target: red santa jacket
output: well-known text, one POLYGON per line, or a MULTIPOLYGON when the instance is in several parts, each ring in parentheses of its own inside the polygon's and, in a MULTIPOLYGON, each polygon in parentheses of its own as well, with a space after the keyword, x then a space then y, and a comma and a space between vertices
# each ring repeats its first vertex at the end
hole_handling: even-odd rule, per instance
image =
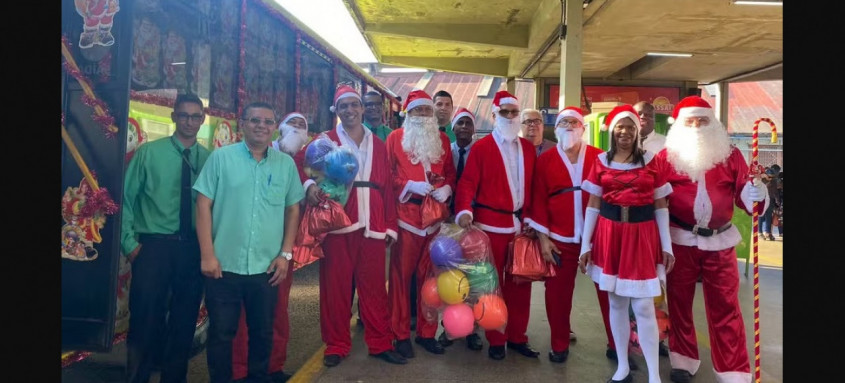
POLYGON ((523 159, 518 164, 520 171, 523 175, 523 194, 521 201, 516 190, 511 188, 510 179, 517 176, 510 174, 509 167, 505 166, 503 154, 495 138, 496 131, 477 141, 472 148, 457 188, 455 204, 456 222, 465 214, 471 214, 476 225, 483 230, 496 233, 517 233, 521 231, 521 223, 517 216, 508 212, 521 211, 531 205, 531 184, 536 156, 534 146, 524 138, 518 138, 518 158, 523 159))
MULTIPOLYGON (((421 236, 433 233, 440 225, 436 224, 426 227, 422 227, 421 207, 418 203, 410 202, 412 198, 417 201, 421 200, 423 196, 412 193, 406 189, 409 181, 419 181, 428 182, 423 164, 419 163, 415 165, 410 162, 407 154, 402 147, 402 140, 404 136, 404 127, 390 133, 387 138, 386 145, 392 178, 394 198, 398 201, 397 210, 399 227, 421 236)), ((434 185, 436 188, 445 185, 449 185, 454 195, 456 188, 456 171, 452 157, 451 146, 448 136, 439 131, 441 143, 444 153, 439 162, 430 165, 430 171, 441 176, 445 177, 445 181, 434 185)))
POLYGON ((590 194, 580 189, 581 182, 586 179, 598 156, 602 151, 601 149, 582 143, 578 156, 577 163, 573 165, 558 145, 548 150, 539 156, 535 165, 532 192, 531 206, 526 217, 525 222, 537 231, 545 234, 555 240, 566 243, 580 243, 585 213, 590 194), (577 186, 578 190, 571 190, 577 186))
MULTIPOLYGON (((351 187, 345 210, 352 223, 349 227, 330 232, 330 234, 342 234, 352 232, 364 227, 364 236, 368 238, 384 239, 387 234, 395 239, 399 237, 390 171, 388 164, 386 148, 382 141, 374 138, 373 134, 365 128, 364 142, 369 146, 364 163, 359 168, 355 181, 363 181, 372 183, 376 187, 351 187)), ((314 141, 313 140, 294 156, 302 183, 306 190, 314 182, 305 175, 303 167, 304 163, 305 151, 314 141)), ((326 132, 329 138, 342 147, 349 147, 339 136, 342 125, 338 124, 336 129, 326 132)))
MULTIPOLYGON (((669 173, 667 180, 672 186, 673 192, 668 196, 670 216, 687 224, 716 229, 722 228, 731 221, 735 205, 747 212, 751 208, 747 208, 740 195, 748 180, 748 166, 739 150, 734 146, 727 159, 706 172, 704 178, 704 182, 693 182, 687 175, 679 173, 672 165, 670 161, 666 161, 669 173)), ((715 251, 727 249, 736 246, 741 240, 741 235, 734 225, 727 230, 709 237, 696 236, 670 220, 670 233, 674 244, 697 247, 703 250, 715 251)), ((657 155, 668 160, 668 153, 665 148, 657 155)), ((758 203, 758 213, 761 214, 765 208, 764 203, 758 203)))

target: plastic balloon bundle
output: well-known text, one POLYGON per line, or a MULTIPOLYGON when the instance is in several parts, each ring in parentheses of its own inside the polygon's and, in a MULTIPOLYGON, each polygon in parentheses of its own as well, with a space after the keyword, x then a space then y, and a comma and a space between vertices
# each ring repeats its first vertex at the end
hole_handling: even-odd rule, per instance
POLYGON ((344 206, 348 199, 350 187, 359 169, 357 158, 351 150, 339 146, 326 135, 321 133, 306 149, 305 156, 304 171, 308 177, 314 180, 326 196, 344 206))
POLYGON ((442 314, 442 322, 448 339, 464 337, 473 332, 476 326, 486 330, 504 331, 508 316, 490 246, 490 240, 484 232, 476 228, 463 229, 454 224, 442 223, 440 232, 429 245, 431 263, 421 290, 423 317, 430 322, 436 322, 438 314, 442 314))

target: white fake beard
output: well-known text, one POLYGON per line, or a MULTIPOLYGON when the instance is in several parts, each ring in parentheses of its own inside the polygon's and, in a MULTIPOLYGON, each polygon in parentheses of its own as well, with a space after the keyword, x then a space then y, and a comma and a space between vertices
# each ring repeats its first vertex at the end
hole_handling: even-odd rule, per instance
POLYGON ((567 128, 555 128, 555 135, 559 143, 564 151, 569 149, 573 147, 582 140, 584 129, 582 128, 577 128, 570 130, 565 129, 567 128))
POLYGON ((292 156, 294 156, 302 148, 308 139, 306 130, 297 128, 290 125, 284 125, 280 131, 281 137, 279 141, 280 150, 292 156))
POLYGON ((404 120, 403 125, 404 131, 402 141, 402 146, 403 150, 408 156, 411 163, 415 165, 422 161, 431 164, 439 163, 445 152, 442 146, 439 129, 435 117, 410 116, 404 120))
POLYGON ((514 118, 510 119, 497 114, 495 118, 495 125, 494 129, 500 133, 506 141, 511 141, 517 138, 521 130, 521 125, 518 118, 514 118))
POLYGON ((706 126, 702 126, 698 128, 684 126, 682 121, 675 122, 667 134, 665 146, 667 150, 668 160, 677 171, 688 176, 692 180, 698 182, 706 171, 727 159, 731 151, 731 142, 727 131, 719 121, 711 117, 711 123, 706 126))

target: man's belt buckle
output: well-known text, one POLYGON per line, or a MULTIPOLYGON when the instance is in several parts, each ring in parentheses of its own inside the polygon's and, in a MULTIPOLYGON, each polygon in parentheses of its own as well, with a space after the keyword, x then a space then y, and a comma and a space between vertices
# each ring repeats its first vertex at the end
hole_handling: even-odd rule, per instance
POLYGON ((621 206, 620 209, 620 221, 623 222, 629 222, 629 207, 627 206, 621 206))
POLYGON ((694 225, 691 231, 694 235, 699 235, 698 230, 699 232, 700 227, 698 225, 694 225))

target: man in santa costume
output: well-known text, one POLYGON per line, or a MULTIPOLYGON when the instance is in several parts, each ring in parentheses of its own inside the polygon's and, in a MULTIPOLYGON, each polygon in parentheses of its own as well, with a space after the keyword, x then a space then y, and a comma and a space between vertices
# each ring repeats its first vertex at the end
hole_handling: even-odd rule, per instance
MULTIPOLYGON (((328 233, 322 244, 324 256, 320 262, 320 322, 322 338, 326 345, 323 362, 326 367, 336 367, 349 352, 351 347, 350 329, 352 282, 354 276, 364 328, 364 339, 371 355, 395 364, 404 364, 408 361, 393 349, 385 274, 386 250, 398 237, 394 193, 385 144, 362 125, 363 109, 361 97, 353 88, 343 85, 337 89, 331 109, 341 119, 336 128, 327 132, 327 136, 339 146, 351 150, 357 157, 359 169, 350 190, 345 212, 352 222, 350 226, 328 233)), ((306 193, 307 204, 318 205, 320 188, 315 181, 307 177, 303 169, 306 147, 294 156, 306 193)))
MULTIPOLYGON (((389 292, 392 316, 391 323, 396 342, 396 351, 406 358, 414 358, 414 353, 410 340, 410 302, 407 291, 415 272, 417 285, 412 289, 417 295, 418 313, 423 312, 422 303, 419 293, 430 265, 428 245, 439 231, 440 221, 424 226, 422 222, 421 207, 424 197, 428 195, 440 202, 447 205, 455 187, 455 172, 448 135, 439 131, 434 112, 434 105, 430 96, 422 90, 414 90, 406 97, 403 112, 406 116, 402 126, 388 135, 386 142, 391 173, 393 178, 393 193, 398 203, 397 208, 399 232, 399 238, 391 253, 389 292), (431 178, 435 176, 446 178, 440 182, 431 178)), ((417 322, 415 342, 421 345, 428 351, 435 354, 444 354, 444 349, 435 338, 438 324, 436 320, 430 322, 423 320, 417 322)))
POLYGON ((275 149, 281 151, 294 157, 310 139, 308 135, 308 126, 306 118, 300 112, 292 112, 284 116, 278 128, 279 137, 270 144, 275 149))
POLYGON ((738 300, 739 280, 736 254, 734 248, 741 240, 740 232, 730 223, 735 205, 751 213, 754 201, 758 202, 758 213, 764 211, 769 202, 765 186, 760 182, 749 182, 749 169, 739 149, 731 145, 726 129, 717 119, 710 105, 699 96, 691 96, 682 100, 674 109, 672 126, 667 135, 666 148, 658 154, 669 161, 671 174, 668 179, 674 191, 669 197, 670 231, 673 250, 676 260, 674 271, 667 275, 667 300, 671 324, 669 340, 670 358, 672 369, 670 377, 673 382, 689 382, 700 366, 700 362, 693 318, 693 302, 698 278, 702 279, 711 345, 711 357, 718 382, 751 382, 749 358, 747 353, 745 329, 738 300))
MULTIPOLYGON (((554 363, 564 363, 568 357, 571 337, 570 316, 579 256, 582 228, 589 195, 581 189, 581 183, 586 178, 596 159, 602 150, 583 142, 582 137, 585 131, 583 112, 578 107, 566 107, 556 116, 555 135, 558 141, 554 147, 539 156, 535 165, 532 189, 532 203, 525 222, 536 230, 540 241, 543 257, 555 267, 556 276, 545 281, 545 302, 551 334, 551 348, 548 358, 554 363)), ((608 320, 608 293, 599 289, 595 283, 608 341, 608 356, 612 350, 615 358, 615 348, 608 320)))
POLYGON ((457 223, 465 228, 473 223, 488 235, 504 299, 508 309, 508 319, 505 333, 492 330, 484 332, 490 345, 488 355, 496 361, 505 358, 505 345, 525 356, 535 358, 540 354, 528 344, 526 332, 529 318, 531 283, 514 283, 512 275, 504 272, 509 243, 523 230, 522 221, 523 208, 530 206, 532 177, 536 155, 532 143, 518 136, 521 128, 517 98, 506 91, 499 91, 494 96, 492 113, 495 119, 494 131, 475 143, 459 182, 455 205, 457 223))

